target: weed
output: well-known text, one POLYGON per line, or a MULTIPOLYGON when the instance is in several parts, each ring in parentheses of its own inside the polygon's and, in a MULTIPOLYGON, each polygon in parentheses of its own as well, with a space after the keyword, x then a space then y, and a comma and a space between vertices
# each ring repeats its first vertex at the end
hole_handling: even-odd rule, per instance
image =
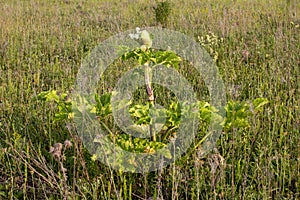
MULTIPOLYGON (((106 1, 73 1, 23 1, 19 3, 12 1, 0 1, 0 8, 0 144, 0 199, 62 199, 65 194, 61 183, 64 179, 58 163, 48 152, 50 147, 59 142, 69 139, 73 145, 65 154, 63 165, 66 170, 69 199, 145 199, 158 197, 162 199, 300 199, 299 140, 299 73, 299 14, 300 8, 296 0, 284 1, 279 0, 269 1, 231 1, 227 0, 205 1, 167 1, 174 5, 153 9, 153 1, 106 1), (73 115, 69 114, 70 102, 66 96, 71 90, 82 59, 99 43, 114 34, 137 27, 146 27, 157 23, 196 38, 213 57, 217 51, 216 63, 226 86, 226 95, 228 102, 226 109, 230 111, 223 131, 214 151, 202 160, 201 149, 196 143, 187 156, 156 172, 141 174, 124 173, 110 168, 93 159, 92 155, 84 148, 71 122, 73 115), (58 102, 52 101, 44 102, 36 98, 42 91, 56 91, 58 102), (211 38, 223 39, 215 44, 209 43, 206 34, 211 38), (254 111, 255 106, 263 102, 268 98, 268 103, 254 111)), ((99 99, 113 88, 121 74, 131 69, 137 62, 130 60, 116 60, 103 78, 99 82, 99 99)), ((191 82, 197 95, 203 102, 207 102, 208 92, 199 74, 194 71, 183 61, 176 70, 191 82)), ((176 110, 176 105, 166 100, 172 97, 172 92, 153 84, 152 88, 159 103, 176 110)), ((103 96, 96 105, 97 116, 107 116, 104 122, 111 123, 110 109, 103 96)), ((133 95, 147 100, 147 93, 144 87, 133 95)), ((210 111, 209 107, 202 106, 202 117, 206 120, 205 113, 210 111)), ((132 114, 137 115, 144 107, 133 107, 132 114)), ((170 117, 170 125, 176 126, 176 117, 170 117)), ((136 116, 135 120, 148 121, 142 116, 136 116)), ((170 132, 167 138, 170 140, 177 135, 170 132)), ((141 101, 135 100, 136 105, 146 106, 141 101)), ((203 130, 199 130, 200 135, 196 142, 201 140, 203 130)), ((56 96, 54 92, 47 98, 56 96)))

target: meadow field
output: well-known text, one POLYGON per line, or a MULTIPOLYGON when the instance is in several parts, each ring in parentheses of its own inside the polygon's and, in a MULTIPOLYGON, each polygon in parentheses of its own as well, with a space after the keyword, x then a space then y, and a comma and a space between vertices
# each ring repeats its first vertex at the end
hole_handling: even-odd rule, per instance
MULTIPOLYGON (((150 200, 175 199, 300 199, 300 36, 300 4, 298 0, 172 0, 160 7, 160 1, 143 0, 98 0, 0 0, 0 199, 139 199, 150 200), (192 146, 186 154, 166 167, 148 173, 136 173, 116 170, 98 161, 95 156, 88 151, 78 136, 70 113, 68 97, 74 89, 74 83, 83 60, 95 47, 109 37, 137 27, 162 27, 180 32, 192 38, 204 47, 215 62, 225 86, 227 106, 226 124, 214 148, 203 157, 200 156, 201 144, 192 146), (260 98, 266 102, 257 111, 253 109, 253 102, 260 98), (50 93, 54 100, 49 100, 50 93)), ((114 62, 99 83, 98 91, 100 95, 110 92, 122 74, 134 67, 135 61, 118 59, 114 62)), ((183 62, 178 70, 193 86, 201 100, 207 101, 206 87, 201 78, 188 64, 183 62)), ((154 86, 155 97, 161 104, 170 105, 172 98, 171 92, 159 86, 154 86)), ((107 112, 103 123, 107 123, 112 133, 117 135, 121 131, 113 125, 111 112, 107 112)), ((135 93, 136 103, 145 102, 147 95, 142 87, 135 93)), ((203 136, 200 129, 197 141, 203 136)), ((124 137, 125 143, 131 139, 124 137)))

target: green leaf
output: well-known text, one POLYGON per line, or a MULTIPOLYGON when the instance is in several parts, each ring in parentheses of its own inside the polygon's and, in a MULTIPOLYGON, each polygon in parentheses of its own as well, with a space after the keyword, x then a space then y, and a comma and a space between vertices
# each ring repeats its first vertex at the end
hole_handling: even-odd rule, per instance
POLYGON ((256 112, 262 111, 262 107, 270 102, 265 98, 258 98, 253 101, 254 109, 256 112))
POLYGON ((131 125, 125 128, 127 129, 135 131, 140 133, 146 136, 148 134, 149 130, 149 125, 142 124, 140 125, 135 124, 131 125))
POLYGON ((249 104, 248 104, 245 102, 235 102, 231 100, 232 101, 229 101, 225 107, 226 113, 226 117, 223 124, 225 129, 229 130, 233 127, 238 128, 238 127, 242 128, 249 127, 248 117, 250 116, 249 104))
POLYGON ((158 154, 163 156, 168 159, 172 159, 172 155, 170 151, 170 149, 166 148, 161 148, 163 149, 158 149, 157 152, 158 154))
POLYGON ((57 102, 57 104, 60 100, 60 98, 57 94, 57 91, 55 90, 51 90, 49 91, 45 91, 38 94, 38 99, 48 102, 57 102))

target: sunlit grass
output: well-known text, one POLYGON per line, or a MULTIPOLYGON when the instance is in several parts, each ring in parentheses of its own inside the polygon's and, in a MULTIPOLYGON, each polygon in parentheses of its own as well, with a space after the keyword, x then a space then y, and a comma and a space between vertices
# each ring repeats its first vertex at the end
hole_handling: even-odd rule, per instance
MULTIPOLYGON (((198 36, 205 36, 211 32, 223 39, 223 43, 211 47, 219 54, 216 63, 226 86, 227 100, 246 101, 261 97, 267 98, 270 102, 264 111, 251 119, 251 127, 247 129, 237 129, 222 135, 215 150, 205 159, 199 160, 196 150, 190 157, 159 171, 143 175, 139 174, 121 173, 114 171, 98 162, 94 162, 78 141, 72 141, 75 145, 66 154, 67 159, 65 166, 68 170, 68 184, 72 199, 139 199, 162 195, 166 199, 298 199, 300 194, 299 134, 300 126, 299 115, 300 97, 299 68, 300 30, 300 5, 296 0, 254 1, 239 0, 235 1, 187 1, 173 0, 173 7, 166 28, 182 32, 198 40, 198 36)), ((70 134, 75 134, 70 124, 67 128, 65 123, 53 123, 53 117, 57 106, 37 101, 36 96, 42 91, 53 89, 63 92, 71 91, 81 62, 84 58, 95 46, 108 37, 120 32, 137 27, 156 26, 154 7, 155 1, 80 1, 12 1, 0 1, 0 135, 1 139, 0 164, 0 197, 4 199, 42 199, 46 197, 61 199, 62 191, 55 191, 56 185, 52 186, 37 174, 53 171, 58 181, 61 176, 58 163, 48 153, 50 147, 57 143, 72 138, 70 134), (45 163, 41 167, 30 158, 41 159, 38 163, 45 163)), ((122 62, 116 62, 106 80, 104 90, 115 82, 124 71, 122 62)), ((189 76, 190 71, 186 71, 184 76, 197 78, 197 75, 189 76)), ((47 180, 51 180, 51 175, 44 174, 47 180)))

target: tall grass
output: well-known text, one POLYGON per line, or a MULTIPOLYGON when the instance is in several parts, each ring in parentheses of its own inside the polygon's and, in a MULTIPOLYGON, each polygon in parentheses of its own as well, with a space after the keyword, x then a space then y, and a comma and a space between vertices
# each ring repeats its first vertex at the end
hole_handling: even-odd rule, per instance
MULTIPOLYGON (((167 168, 145 174, 134 174, 115 171, 97 161, 93 161, 90 154, 85 150, 73 129, 72 124, 52 121, 57 107, 37 100, 37 94, 46 90, 53 89, 63 92, 71 91, 77 72, 84 57, 98 44, 105 39, 119 32, 134 28, 159 25, 155 20, 154 1, 123 0, 119 1, 85 1, 81 0, 69 1, 17 1, 0 1, 0 135, 1 139, 0 164, 0 198, 5 199, 60 199, 69 197, 71 199, 149 199, 149 197, 165 199, 295 199, 300 198, 300 132, 300 100, 300 55, 300 20, 299 16, 300 4, 295 0, 254 1, 238 0, 214 1, 172 0, 172 11, 166 24, 166 28, 180 31, 198 40, 198 36, 205 36, 211 32, 224 41, 211 47, 218 53, 217 65, 227 89, 227 100, 245 101, 260 97, 266 97, 270 102, 261 114, 253 115, 249 129, 238 129, 222 134, 215 149, 204 159, 199 159, 197 150, 189 157, 172 164, 167 168), (67 188, 62 181, 64 174, 60 169, 60 165, 49 153, 50 147, 59 142, 63 143, 67 139, 72 139, 73 147, 63 153, 65 157, 64 166, 67 170, 67 188)), ((103 86, 104 90, 112 87, 119 76, 124 70, 122 63, 116 62, 103 86)), ((186 76, 189 77, 190 71, 186 71, 186 76)))

